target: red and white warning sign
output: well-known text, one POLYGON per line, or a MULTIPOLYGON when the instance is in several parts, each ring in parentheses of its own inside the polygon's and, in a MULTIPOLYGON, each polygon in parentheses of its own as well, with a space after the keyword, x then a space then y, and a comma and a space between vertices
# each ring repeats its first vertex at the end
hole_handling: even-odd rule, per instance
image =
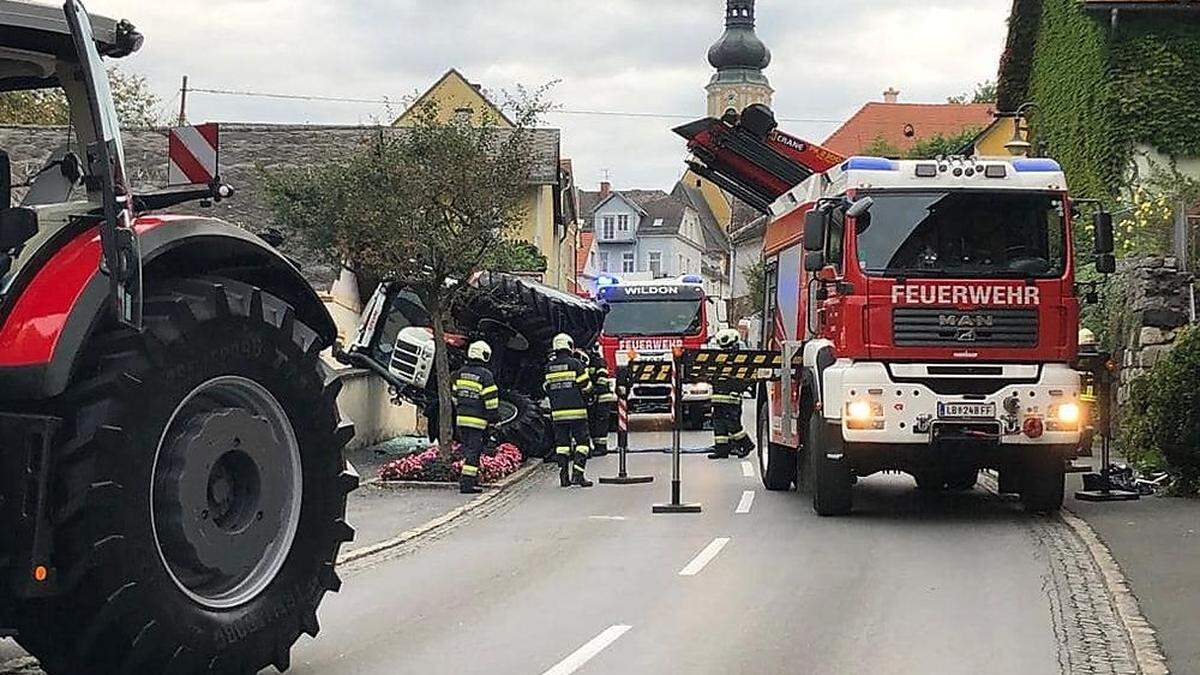
POLYGON ((219 124, 211 123, 205 125, 177 127, 169 130, 169 153, 168 184, 174 186, 212 183, 218 177, 219 155, 219 124))

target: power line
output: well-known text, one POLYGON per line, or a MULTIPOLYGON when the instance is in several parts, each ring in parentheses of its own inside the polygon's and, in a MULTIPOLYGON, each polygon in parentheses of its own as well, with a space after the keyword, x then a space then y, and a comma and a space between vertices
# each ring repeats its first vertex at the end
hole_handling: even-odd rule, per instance
MULTIPOLYGON (((208 88, 189 88, 188 92, 216 95, 302 101, 387 105, 395 105, 397 101, 385 98, 377 99, 308 95, 287 94, 208 88)), ((546 114, 632 118, 671 119, 693 120, 698 116, 694 114, 627 111, 587 110, 559 108, 548 110, 546 114)), ((783 122, 827 124, 840 124, 845 120, 835 119, 782 117, 777 120, 783 122)))

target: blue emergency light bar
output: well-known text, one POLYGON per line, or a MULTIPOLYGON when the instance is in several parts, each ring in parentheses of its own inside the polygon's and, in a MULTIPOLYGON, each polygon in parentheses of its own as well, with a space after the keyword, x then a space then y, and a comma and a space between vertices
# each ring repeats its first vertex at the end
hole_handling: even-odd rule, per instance
POLYGON ((1061 165, 1056 160, 1045 158, 1022 158, 1012 160, 1012 165, 1015 171, 1019 173, 1060 172, 1062 171, 1061 165))
POLYGON ((843 171, 857 170, 874 171, 898 171, 899 167, 896 163, 888 159, 880 157, 871 157, 857 156, 847 160, 841 167, 843 171))
POLYGON ((681 278, 681 283, 694 284, 703 284, 703 277, 699 275, 686 275, 681 278))
POLYGON ((619 278, 607 275, 602 275, 597 278, 597 287, 615 286, 621 283, 619 278))

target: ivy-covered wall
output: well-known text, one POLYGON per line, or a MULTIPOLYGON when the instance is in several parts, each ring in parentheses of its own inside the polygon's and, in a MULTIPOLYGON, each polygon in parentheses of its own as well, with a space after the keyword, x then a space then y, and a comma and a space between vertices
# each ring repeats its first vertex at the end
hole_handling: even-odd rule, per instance
POLYGON ((1200 157, 1200 13, 1122 12, 1114 30, 1108 13, 1086 12, 1079 0, 1015 0, 1009 46, 1001 72, 1001 97, 1016 104, 1018 98, 1038 104, 1031 123, 1039 150, 1061 162, 1076 194, 1114 201, 1126 184, 1135 145, 1145 144, 1170 157, 1200 157), (1029 23, 1033 11, 1041 15, 1036 29, 1029 23))
POLYGON ((1128 143, 1124 138, 1115 144, 1113 136, 1117 129, 1108 65, 1109 39, 1107 23, 1083 11, 1078 0, 1043 0, 1041 24, 1031 69, 1029 97, 1037 106, 1032 122, 1037 147, 1063 165, 1075 194, 1095 198, 1111 199, 1115 197, 1129 157, 1128 143))

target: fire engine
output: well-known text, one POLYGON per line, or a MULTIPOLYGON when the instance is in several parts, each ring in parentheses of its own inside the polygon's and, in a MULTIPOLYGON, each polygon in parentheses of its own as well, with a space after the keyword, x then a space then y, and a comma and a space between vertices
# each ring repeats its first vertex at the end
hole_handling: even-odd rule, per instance
MULTIPOLYGON (((600 344, 610 372, 620 374, 632 361, 671 360, 674 348, 697 349, 704 345, 715 331, 715 312, 709 312, 710 301, 699 275, 687 275, 680 278, 625 282, 613 277, 600 278, 597 297, 609 310, 600 339, 600 344)), ((628 395, 629 412, 634 413, 666 413, 671 411, 672 384, 634 383, 628 395)), ((700 429, 711 410, 712 387, 705 383, 686 384, 682 393, 683 419, 686 428, 700 429)))
MULTIPOLYGON (((694 154, 693 168, 770 216, 762 250, 767 272, 763 338, 799 369, 759 391, 757 415, 762 478, 767 489, 810 492, 816 513, 836 516, 850 512, 856 480, 884 470, 910 473, 925 490, 961 490, 973 487, 982 468, 998 469, 1001 492, 1018 493, 1027 510, 1056 511, 1063 501, 1065 463, 1074 457, 1082 427, 1081 377, 1071 366, 1077 355, 1079 313, 1072 222, 1077 216, 1061 166, 1051 159, 954 157, 899 161, 876 157, 845 158, 777 132, 769 109, 754 106, 738 117, 704 120, 679 128, 694 154)), ((1111 215, 1099 212, 1094 219, 1097 272, 1113 271, 1111 215)))

